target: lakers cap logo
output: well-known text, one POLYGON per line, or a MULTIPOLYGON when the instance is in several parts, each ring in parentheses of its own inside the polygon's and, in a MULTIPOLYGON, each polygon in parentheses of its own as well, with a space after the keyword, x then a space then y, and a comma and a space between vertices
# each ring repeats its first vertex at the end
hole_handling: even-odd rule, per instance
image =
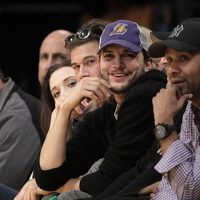
POLYGON ((118 23, 113 29, 113 30, 109 35, 109 36, 118 35, 122 35, 126 33, 127 31, 127 27, 126 29, 127 24, 122 23, 118 23))

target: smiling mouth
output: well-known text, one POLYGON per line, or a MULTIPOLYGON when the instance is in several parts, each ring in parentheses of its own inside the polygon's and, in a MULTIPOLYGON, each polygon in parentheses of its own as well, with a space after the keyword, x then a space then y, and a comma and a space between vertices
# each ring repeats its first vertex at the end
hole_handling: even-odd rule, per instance
POLYGON ((128 73, 111 73, 112 76, 117 77, 121 77, 128 76, 130 74, 128 73))

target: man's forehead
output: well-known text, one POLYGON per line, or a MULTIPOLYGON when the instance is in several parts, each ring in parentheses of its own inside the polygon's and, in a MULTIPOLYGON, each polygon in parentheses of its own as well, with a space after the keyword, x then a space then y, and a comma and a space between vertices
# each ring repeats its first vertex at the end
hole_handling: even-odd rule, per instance
POLYGON ((187 55, 185 54, 189 55, 193 55, 197 52, 191 52, 183 51, 179 51, 169 48, 167 48, 165 52, 165 56, 168 56, 169 54, 172 55, 176 55, 174 54, 179 55, 184 55, 182 54, 187 55))

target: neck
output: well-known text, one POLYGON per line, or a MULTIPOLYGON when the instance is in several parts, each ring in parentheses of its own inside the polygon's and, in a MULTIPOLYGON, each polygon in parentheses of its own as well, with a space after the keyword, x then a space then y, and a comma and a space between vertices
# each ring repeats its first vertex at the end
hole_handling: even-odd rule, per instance
POLYGON ((125 96, 124 92, 123 94, 114 94, 114 97, 116 101, 118 106, 120 106, 124 100, 125 96))
POLYGON ((200 95, 199 98, 196 94, 191 100, 193 105, 199 109, 200 109, 200 95))

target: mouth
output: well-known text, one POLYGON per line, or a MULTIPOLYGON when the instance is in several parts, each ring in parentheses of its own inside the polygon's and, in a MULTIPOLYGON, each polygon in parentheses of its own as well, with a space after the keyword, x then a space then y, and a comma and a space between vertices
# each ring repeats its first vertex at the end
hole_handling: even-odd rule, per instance
POLYGON ((171 83, 172 85, 180 89, 185 86, 182 85, 186 82, 183 80, 172 80, 171 83))
POLYGON ((129 73, 119 72, 115 72, 110 74, 112 78, 115 82, 122 82, 126 80, 129 75, 129 73))
POLYGON ((183 80, 171 80, 171 84, 174 85, 180 84, 184 82, 183 80))

